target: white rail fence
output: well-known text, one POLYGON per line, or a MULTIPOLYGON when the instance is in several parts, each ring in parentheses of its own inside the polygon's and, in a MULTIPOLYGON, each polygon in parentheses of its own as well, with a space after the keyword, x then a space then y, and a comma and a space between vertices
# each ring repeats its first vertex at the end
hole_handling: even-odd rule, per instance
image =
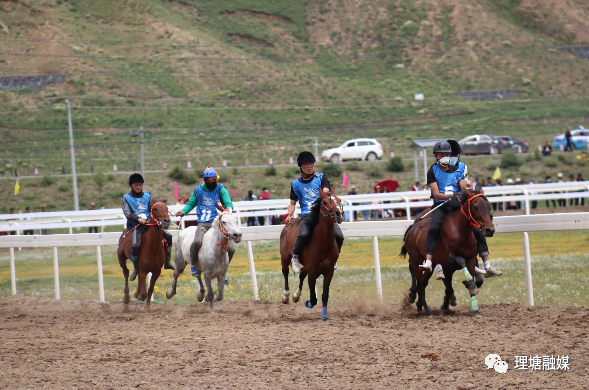
MULTIPOLYGON (((0 214, 0 232, 15 232, 22 235, 24 230, 32 230, 66 228, 72 235, 74 228, 87 228, 93 226, 100 227, 103 233, 106 226, 125 226, 126 221, 120 208, 100 210, 45 212, 41 212, 22 214, 0 214)), ((509 186, 484 187, 485 193, 491 203, 506 204, 512 202, 519 202, 525 215, 530 215, 533 200, 537 202, 562 199, 586 199, 589 206, 589 182, 565 182, 545 184, 509 186)), ((344 209, 352 223, 354 211, 360 212, 378 210, 404 210, 409 221, 411 217, 411 209, 430 207, 432 203, 429 191, 411 191, 375 194, 344 195, 340 197, 344 203, 344 209)), ((262 201, 234 201, 234 211, 241 226, 242 218, 255 217, 266 217, 266 226, 270 216, 285 215, 290 199, 274 199, 262 201)), ((197 216, 193 214, 189 214, 182 219, 183 227, 185 222, 196 220, 197 216)), ((184 206, 169 205, 169 209, 173 214, 184 206)), ((175 222, 180 218, 173 218, 175 222)))
MULTIPOLYGON (((13 295, 17 293, 15 259, 15 248, 22 247, 53 247, 54 274, 55 284, 55 298, 60 299, 58 247, 95 246, 97 250, 97 264, 99 287, 99 302, 105 302, 104 283, 103 279, 101 247, 107 245, 117 245, 121 233, 104 233, 92 234, 86 233, 43 236, 0 236, 0 248, 8 248, 10 252, 11 286, 13 295)), ((528 232, 574 230, 589 230, 589 213, 578 213, 542 214, 526 216, 514 216, 498 217, 494 219, 496 233, 505 233, 522 232, 524 267, 526 279, 527 302, 530 307, 534 305, 532 277, 528 232)), ((343 223, 341 227, 346 237, 373 237, 373 253, 375 265, 376 293, 382 302, 382 288, 380 260, 378 244, 378 237, 402 237, 412 221, 375 221, 356 223, 343 223)), ((259 300, 258 287, 252 246, 251 241, 270 240, 277 240, 283 227, 279 225, 273 226, 247 227, 242 228, 243 239, 246 243, 249 262, 254 299, 259 300)))

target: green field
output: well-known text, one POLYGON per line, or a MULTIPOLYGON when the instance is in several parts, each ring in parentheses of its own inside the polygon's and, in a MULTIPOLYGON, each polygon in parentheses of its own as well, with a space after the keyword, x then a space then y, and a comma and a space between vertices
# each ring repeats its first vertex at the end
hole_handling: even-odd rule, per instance
MULTIPOLYGON (((535 304, 574 305, 588 305, 589 259, 585 252, 589 239, 587 232, 581 231, 530 233, 530 243, 535 300, 535 304)), ((344 306, 356 303, 360 305, 376 301, 376 287, 373 263, 372 240, 358 239, 347 239, 331 286, 330 305, 344 306)), ((480 304, 526 303, 521 234, 500 234, 488 240, 494 266, 504 272, 503 276, 486 280, 478 296, 480 304)), ((60 248, 59 252, 61 297, 65 300, 98 300, 98 285, 95 248, 60 248)), ((34 249, 24 248, 16 253, 17 290, 20 295, 54 297, 53 264, 53 249, 34 249)), ((379 239, 379 249, 381 262, 384 302, 388 304, 399 302, 410 285, 410 277, 405 260, 398 257, 402 241, 398 239, 379 239)), ((277 242, 256 242, 253 247, 260 298, 264 301, 279 302, 282 296, 283 284, 277 242)), ((253 295, 245 244, 240 244, 227 276, 231 283, 226 289, 226 300, 252 300, 253 295)), ((198 287, 196 280, 185 274, 179 278, 178 293, 170 302, 163 296, 171 283, 172 273, 164 269, 156 287, 154 298, 156 303, 179 304, 195 304, 198 287)), ((122 299, 124 281, 115 253, 115 247, 102 247, 106 300, 117 301, 122 299)), ((8 250, 0 252, 0 295, 11 295, 11 288, 8 250)), ((443 296, 443 283, 433 281, 429 290, 436 306, 443 296)), ((468 300, 467 290, 461 287, 461 277, 457 272, 454 282, 459 302, 466 304, 468 300)), ((291 292, 296 290, 297 279, 290 273, 291 292)), ((308 297, 308 289, 305 283, 304 296, 308 297)))

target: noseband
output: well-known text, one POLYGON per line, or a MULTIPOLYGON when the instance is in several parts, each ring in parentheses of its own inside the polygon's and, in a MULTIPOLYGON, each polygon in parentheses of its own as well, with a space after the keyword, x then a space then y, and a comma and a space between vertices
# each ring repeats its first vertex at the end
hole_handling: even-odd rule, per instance
POLYGON ((227 229, 224 228, 222 224, 222 218, 225 214, 229 214, 229 212, 223 209, 223 212, 218 216, 217 221, 217 225, 219 229, 219 230, 225 238, 225 239, 218 243, 217 247, 221 246, 224 253, 225 251, 229 241, 231 240, 231 236, 227 229))
POLYGON ((153 223, 149 224, 150 223, 146 223, 147 226, 161 226, 161 222, 153 217, 153 210, 156 205, 161 204, 165 206, 166 205, 162 202, 157 202, 153 204, 150 211, 150 221, 151 219, 153 223))
POLYGON ((330 207, 328 207, 322 200, 320 211, 321 215, 326 218, 332 220, 330 221, 336 222, 336 217, 331 214, 331 211, 336 208, 339 208, 342 213, 343 213, 343 206, 340 204, 339 206, 337 203, 332 197, 332 193, 328 193, 329 198, 334 200, 334 205, 330 207))
POLYGON ((463 214, 468 220, 469 221, 471 226, 476 227, 480 229, 483 226, 472 216, 471 207, 471 201, 476 198, 482 196, 488 202, 487 198, 481 193, 482 194, 477 194, 467 199, 468 207, 468 216, 465 212, 463 207, 464 203, 461 206, 461 211, 463 214))

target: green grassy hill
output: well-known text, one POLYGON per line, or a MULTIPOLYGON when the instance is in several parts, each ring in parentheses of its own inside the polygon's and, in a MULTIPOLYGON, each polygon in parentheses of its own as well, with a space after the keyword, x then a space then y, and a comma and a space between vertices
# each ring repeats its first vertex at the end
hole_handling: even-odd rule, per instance
MULTIPOLYGON (((412 139, 447 137, 459 138, 473 133, 510 134, 525 138, 534 146, 570 127, 586 124, 589 62, 557 48, 589 41, 589 4, 581 0, 421 0, 372 1, 198 0, 16 0, 0 2, 0 57, 0 76, 34 76, 65 73, 67 81, 37 89, 0 90, 0 175, 29 174, 38 168, 42 176, 60 173, 63 165, 69 171, 69 145, 65 99, 71 100, 78 172, 111 172, 114 164, 126 171, 139 166, 139 145, 130 143, 130 133, 142 126, 151 133, 146 142, 146 170, 186 166, 187 160, 200 170, 206 166, 266 164, 271 157, 275 163, 283 163, 318 140, 320 149, 334 146, 357 135, 378 138, 387 152, 406 158, 413 154, 406 148, 412 139), (478 101, 456 97, 458 91, 517 89, 513 98, 478 101), (425 101, 414 101, 414 93, 425 93, 425 101)), ((293 169, 268 177, 263 170, 226 171, 231 185, 241 192, 268 183, 275 187, 287 187, 293 169)), ((56 210, 68 206, 71 188, 64 178, 52 183, 30 180, 36 199, 48 193, 56 210)), ((103 196, 108 204, 117 202, 121 191, 119 176, 112 176, 101 196, 90 178, 84 178, 81 184, 91 200, 103 196)), ((173 179, 155 173, 150 179, 168 198, 172 198, 173 179)), ((1 180, 0 189, 14 206, 24 204, 23 196, 10 196, 14 181, 1 180)), ((367 191, 377 174, 361 172, 367 191)), ((562 160, 547 169, 557 170, 569 167, 562 160)), ((530 163, 530 174, 543 167, 530 163)), ((405 171, 406 181, 411 182, 412 171, 405 171)), ((483 161, 481 169, 494 164, 483 161)))

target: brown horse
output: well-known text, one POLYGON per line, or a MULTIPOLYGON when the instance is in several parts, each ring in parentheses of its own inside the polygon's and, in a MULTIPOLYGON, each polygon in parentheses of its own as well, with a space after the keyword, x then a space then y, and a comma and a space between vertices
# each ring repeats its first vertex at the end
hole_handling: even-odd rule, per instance
MULTIPOLYGON (((490 205, 482 191, 471 191, 467 189, 460 192, 461 208, 447 215, 442 224, 440 229, 436 247, 432 260, 432 267, 440 263, 444 270, 445 295, 442 310, 448 310, 449 305, 456 306, 452 281, 452 276, 455 271, 462 270, 465 276, 465 281, 463 282, 469 291, 471 298, 471 307, 475 316, 481 316, 476 298, 478 289, 472 277, 476 263, 477 245, 472 229, 473 226, 481 229, 486 237, 493 236, 495 230, 490 211, 490 205)), ((416 294, 418 294, 417 310, 421 312, 422 306, 427 316, 431 315, 425 299, 425 289, 433 272, 428 271, 424 274, 419 267, 425 258, 425 250, 430 218, 418 220, 408 228, 405 234, 403 246, 400 253, 401 258, 409 254, 409 269, 412 276, 412 285, 408 294, 409 303, 415 302, 416 294)))
MULTIPOLYGON (((143 301, 147 298, 146 307, 149 307, 155 284, 161 272, 161 269, 165 261, 165 247, 162 236, 163 230, 168 228, 170 224, 169 213, 167 206, 162 202, 156 202, 151 204, 151 208, 150 217, 146 224, 148 228, 143 234, 140 248, 138 266, 138 285, 133 297, 143 301), (152 276, 148 291, 146 288, 146 275, 151 272, 152 276)), ((126 228, 121 237, 119 247, 117 253, 119 260, 125 279, 124 297, 123 302, 126 304, 130 302, 129 289, 129 270, 126 264, 127 259, 131 259, 132 241, 132 235, 126 228)))
MULTIPOLYGON (((303 267, 299 277, 299 287, 292 299, 295 303, 299 301, 302 287, 305 277, 308 276, 308 284, 310 291, 310 300, 305 302, 305 307, 312 308, 318 303, 315 289, 316 281, 321 274, 324 278, 322 300, 323 307, 321 320, 328 320, 327 313, 327 307, 329 295, 329 288, 334 272, 334 266, 339 256, 339 251, 335 236, 335 223, 341 223, 343 215, 340 199, 331 193, 325 193, 320 188, 321 201, 319 209, 320 214, 317 225, 313 229, 310 240, 304 247, 300 256, 300 262, 303 267)), ((295 218, 282 230, 280 238, 280 247, 282 271, 285 282, 285 290, 282 300, 285 304, 289 303, 289 297, 290 293, 288 284, 289 266, 292 256, 292 249, 299 233, 300 218, 295 218)))

